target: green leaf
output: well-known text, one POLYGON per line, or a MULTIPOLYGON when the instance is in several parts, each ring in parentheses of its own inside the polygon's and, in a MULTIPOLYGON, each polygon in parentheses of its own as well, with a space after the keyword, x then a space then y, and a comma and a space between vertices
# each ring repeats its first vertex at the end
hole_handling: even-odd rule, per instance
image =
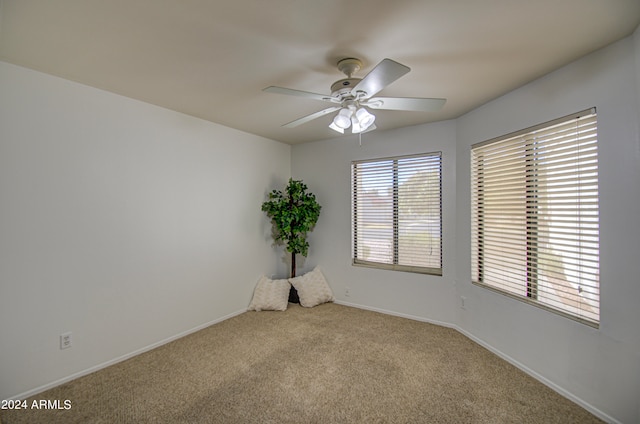
POLYGON ((302 181, 290 179, 284 191, 273 190, 268 196, 269 200, 263 203, 261 208, 272 221, 274 228, 274 240, 285 242, 287 251, 307 256, 309 245, 306 239, 307 233, 313 229, 319 217, 321 206, 317 203, 315 195, 307 192, 307 186, 302 181))

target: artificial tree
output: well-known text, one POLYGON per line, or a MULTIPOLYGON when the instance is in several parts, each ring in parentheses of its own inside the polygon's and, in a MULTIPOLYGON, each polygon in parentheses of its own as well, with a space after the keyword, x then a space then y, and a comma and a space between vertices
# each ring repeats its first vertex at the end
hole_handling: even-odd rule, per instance
MULTIPOLYGON (((296 277, 296 253, 306 257, 308 253, 309 244, 306 239, 308 232, 312 230, 318 219, 321 208, 313 194, 307 192, 307 186, 301 181, 290 178, 284 191, 274 190, 269 194, 269 200, 262 204, 262 209, 272 220, 274 230, 272 235, 277 243, 284 243, 287 251, 291 253, 291 269, 290 278, 296 277)), ((297 297, 297 293, 292 293, 293 301, 297 297)))

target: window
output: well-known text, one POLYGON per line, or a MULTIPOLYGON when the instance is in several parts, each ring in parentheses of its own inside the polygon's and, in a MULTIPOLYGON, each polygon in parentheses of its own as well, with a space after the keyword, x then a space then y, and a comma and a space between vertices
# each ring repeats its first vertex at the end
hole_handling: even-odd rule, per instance
POLYGON ((352 162, 352 220, 353 242, 353 264, 395 270, 442 275, 441 254, 441 152, 426 154, 352 162))
POLYGON ((595 108, 577 114, 472 146, 471 161, 472 278, 473 282, 595 327, 599 326, 599 235, 597 125, 595 108))

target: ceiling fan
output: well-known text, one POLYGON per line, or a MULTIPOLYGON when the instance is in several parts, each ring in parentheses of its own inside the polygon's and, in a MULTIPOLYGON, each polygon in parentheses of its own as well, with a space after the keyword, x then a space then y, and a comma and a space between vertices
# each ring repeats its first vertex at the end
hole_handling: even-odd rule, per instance
POLYGON ((379 63, 364 78, 354 78, 353 74, 362 68, 362 62, 355 58, 344 58, 337 63, 337 68, 348 77, 337 81, 331 87, 331 94, 327 95, 275 86, 269 86, 262 90, 266 92, 303 97, 335 104, 333 106, 297 119, 283 125, 283 127, 293 128, 333 112, 338 111, 329 127, 341 133, 351 127, 352 133, 360 133, 375 129, 375 115, 371 114, 367 109, 414 111, 428 112, 441 110, 447 99, 433 98, 385 97, 373 97, 384 88, 409 72, 410 68, 390 59, 384 59, 379 63))

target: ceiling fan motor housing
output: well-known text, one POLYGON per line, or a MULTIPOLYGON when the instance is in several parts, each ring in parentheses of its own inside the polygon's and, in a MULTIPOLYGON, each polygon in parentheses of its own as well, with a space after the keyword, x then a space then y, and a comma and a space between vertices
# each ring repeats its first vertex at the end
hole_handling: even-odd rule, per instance
POLYGON ((353 88, 362 80, 358 78, 346 78, 335 82, 331 87, 331 96, 338 96, 342 95, 346 93, 350 93, 353 88))
POLYGON ((331 95, 334 97, 338 97, 342 100, 348 97, 353 87, 354 87, 362 80, 359 78, 352 78, 352 75, 361 69, 362 63, 358 58, 344 58, 337 63, 338 69, 348 77, 335 82, 331 87, 331 95))

